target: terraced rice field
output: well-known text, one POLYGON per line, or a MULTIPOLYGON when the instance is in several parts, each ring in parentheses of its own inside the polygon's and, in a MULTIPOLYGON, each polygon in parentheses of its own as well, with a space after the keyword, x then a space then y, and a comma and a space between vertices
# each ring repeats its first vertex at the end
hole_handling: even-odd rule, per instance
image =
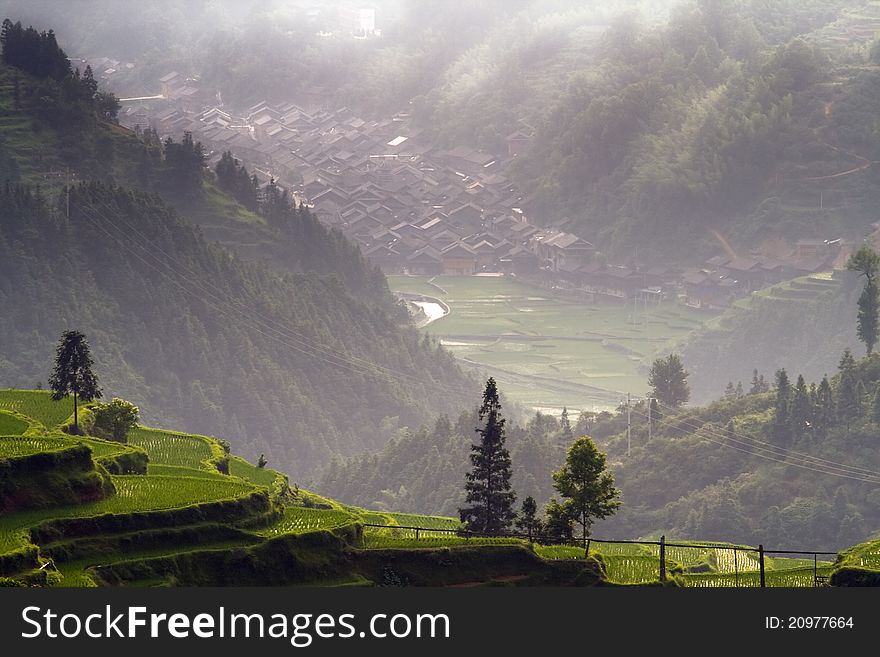
POLYGON ((447 547, 457 547, 491 545, 510 545, 525 544, 521 539, 500 537, 478 537, 468 538, 449 533, 432 532, 420 532, 419 538, 415 538, 415 532, 408 530, 365 528, 364 533, 365 547, 369 549, 403 548, 408 549, 447 547))
POLYGON ((0 435, 7 436, 19 435, 25 432, 28 427, 28 423, 8 413, 0 412, 0 435))
POLYGON ((192 468, 187 468, 179 466, 149 463, 147 467, 147 476, 157 476, 193 477, 197 478, 221 480, 226 480, 229 478, 220 472, 202 469, 197 470, 192 468))
POLYGON ((277 471, 266 468, 260 468, 239 457, 233 456, 229 460, 229 471, 231 475, 236 476, 261 486, 271 486, 280 475, 277 471))
POLYGON ((72 439, 47 436, 28 436, 15 435, 0 437, 0 458, 27 456, 41 452, 49 452, 73 446, 78 442, 72 439))
POLYGON ((455 518, 401 513, 388 513, 387 515, 394 519, 398 525, 424 528, 431 529, 447 529, 456 530, 462 527, 462 523, 455 518))
MULTIPOLYGON (((758 571, 739 572, 738 576, 734 573, 690 573, 682 576, 681 580, 686 587, 760 587, 760 575, 758 571)), ((813 567, 809 567, 791 568, 765 571, 765 586, 770 587, 781 587, 798 588, 813 587, 815 583, 813 567)), ((831 566, 822 566, 817 569, 817 575, 828 577, 832 570, 831 566)))
POLYGON ((258 534, 267 537, 274 537, 286 534, 297 534, 320 530, 332 529, 357 522, 360 518, 350 513, 335 509, 313 509, 302 507, 287 507, 282 518, 268 527, 258 530, 258 534))
MULTIPOLYGON (((736 551, 731 548, 702 546, 696 542, 693 547, 666 547, 668 573, 675 563, 685 568, 706 567, 712 569, 707 572, 684 572, 677 575, 682 585, 689 587, 760 587, 759 560, 757 551, 736 551)), ((659 545, 592 543, 590 549, 590 555, 601 555, 609 580, 619 584, 643 584, 659 581, 659 545)), ((765 582, 767 587, 812 587, 815 583, 812 559, 765 557, 765 582)), ((580 559, 584 557, 583 547, 573 546, 539 546, 535 548, 538 555, 548 559, 580 559)), ((831 562, 819 561, 816 575, 828 577, 832 568, 831 562)))
POLYGON ((16 411, 43 424, 46 428, 51 429, 63 424, 74 413, 72 396, 58 401, 52 401, 50 391, 24 391, 12 389, 0 390, 0 410, 16 411))
POLYGON ((391 290, 428 295, 440 299, 450 307, 451 313, 421 330, 437 337, 458 357, 484 370, 496 378, 510 398, 531 408, 551 413, 560 411, 563 405, 572 411, 614 407, 621 401, 621 392, 646 393, 646 363, 666 345, 687 335, 715 315, 668 302, 659 306, 602 300, 592 302, 566 297, 552 290, 526 284, 509 277, 447 277, 389 276, 391 290))
POLYGON ((207 467, 204 462, 212 457, 211 443, 205 437, 184 434, 156 429, 137 427, 129 433, 129 444, 140 446, 149 454, 151 464, 175 465, 188 468, 199 469, 207 467))
POLYGON ((613 555, 609 556, 603 555, 607 576, 610 582, 622 584, 642 584, 659 581, 659 559, 650 556, 634 555, 613 555))
POLYGON ((235 498, 252 493, 256 489, 251 485, 238 479, 210 479, 186 477, 124 475, 112 477, 118 493, 99 501, 80 505, 17 513, 0 516, 0 554, 27 544, 26 529, 42 521, 57 518, 72 518, 89 517, 107 513, 121 514, 177 508, 203 503, 235 498))

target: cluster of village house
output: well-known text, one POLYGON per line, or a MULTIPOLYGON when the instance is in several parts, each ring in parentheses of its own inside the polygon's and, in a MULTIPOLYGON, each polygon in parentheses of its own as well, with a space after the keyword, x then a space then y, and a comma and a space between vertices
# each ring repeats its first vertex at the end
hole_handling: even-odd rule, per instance
POLYGON ((531 135, 519 131, 507 136, 505 153, 488 153, 465 146, 448 149, 437 147, 403 113, 381 121, 365 120, 347 108, 331 111, 289 103, 274 105, 262 102, 237 115, 209 103, 216 99, 201 92, 196 81, 173 71, 159 80, 166 107, 158 111, 127 104, 120 118, 127 126, 152 126, 161 135, 179 136, 188 131, 209 150, 212 165, 224 151, 230 151, 265 182, 272 178, 310 206, 322 221, 335 227, 360 246, 365 257, 388 273, 469 275, 483 271, 510 272, 583 293, 619 298, 660 298, 677 294, 694 306, 724 306, 737 296, 782 279, 827 269, 847 247, 839 240, 801 240, 782 262, 759 257, 719 256, 692 268, 659 267, 636 268, 600 263, 594 245, 571 230, 568 220, 538 226, 528 219, 536 210, 505 174, 510 163, 528 148, 531 135))

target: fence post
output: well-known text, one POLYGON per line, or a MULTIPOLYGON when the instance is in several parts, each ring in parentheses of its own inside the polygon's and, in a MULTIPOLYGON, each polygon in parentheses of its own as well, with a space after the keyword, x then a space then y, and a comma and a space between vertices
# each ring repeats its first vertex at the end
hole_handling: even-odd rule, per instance
POLYGON ((737 588, 739 583, 738 576, 738 554, 739 550, 735 548, 734 549, 735 574, 735 585, 737 588))
POLYGON ((763 588, 765 587, 765 568, 764 549, 762 544, 759 544, 759 558, 760 580, 760 587, 763 588))
POLYGON ((417 541, 419 540, 420 536, 420 532, 419 528, 416 528, 415 533, 415 537, 417 541))
POLYGON ((665 551, 665 535, 660 537, 660 579, 661 583, 666 581, 666 574, 665 551))
POLYGON ((588 539, 585 550, 585 558, 588 558, 589 556, 589 552, 591 543, 591 539, 588 539))
POLYGON ((814 587, 818 587, 817 559, 817 555, 818 554, 814 553, 814 587))

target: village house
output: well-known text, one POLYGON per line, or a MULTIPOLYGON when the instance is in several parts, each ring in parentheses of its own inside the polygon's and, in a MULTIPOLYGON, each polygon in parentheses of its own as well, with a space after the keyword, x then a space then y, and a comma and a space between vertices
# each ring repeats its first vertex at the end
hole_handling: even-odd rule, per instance
POLYGON ((478 266, 478 257, 475 251, 465 243, 461 242, 457 242, 446 247, 441 253, 444 274, 462 276, 476 273, 478 266))

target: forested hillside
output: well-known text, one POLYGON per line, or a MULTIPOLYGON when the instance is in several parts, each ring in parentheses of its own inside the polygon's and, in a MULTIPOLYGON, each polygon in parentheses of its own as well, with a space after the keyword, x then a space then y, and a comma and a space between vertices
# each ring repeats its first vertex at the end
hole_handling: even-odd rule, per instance
MULTIPOLYGON (((566 448, 577 435, 590 434, 607 454, 624 505, 616 515, 595 525, 596 538, 611 538, 665 535, 691 539, 737 541, 833 550, 866 539, 880 522, 877 492, 880 474, 876 437, 880 426, 880 355, 857 361, 847 354, 824 382, 799 379, 795 368, 769 392, 751 392, 747 381, 742 392, 704 407, 677 409, 661 406, 654 410, 649 441, 647 410, 641 402, 632 408, 632 435, 626 440, 626 412, 583 417, 569 424, 544 415, 535 416, 525 427, 509 427, 508 440, 518 501, 531 494, 541 505, 553 497, 552 475, 562 464, 566 448)), ((410 432, 391 441, 379 454, 332 465, 321 488, 348 502, 425 513, 455 514, 463 501, 463 485, 477 417, 464 414, 454 425, 441 418, 433 429, 410 432)))
POLYGON ((370 268, 344 238, 323 228, 307 210, 294 207, 278 190, 266 189, 259 215, 247 211, 221 190, 205 168, 200 145, 191 141, 158 143, 154 135, 135 135, 112 123, 115 99, 99 91, 90 72, 73 71, 53 35, 24 29, 4 24, 4 65, 0 66, 0 146, 7 172, 0 205, 0 302, 7 310, 0 321, 0 380, 3 386, 31 388, 47 379, 54 341, 64 328, 76 328, 91 337, 101 378, 106 387, 146 408, 146 420, 229 437, 249 456, 264 452, 272 463, 303 479, 335 454, 351 454, 381 446, 380 424, 416 423, 426 416, 460 409, 470 384, 449 355, 411 328, 406 310, 393 301, 381 273, 370 268), (214 223, 223 223, 222 210, 254 222, 254 234, 273 243, 276 268, 242 262, 226 250, 212 245, 166 202, 214 223), (15 57, 19 47, 8 35, 44 44, 46 70, 24 67, 15 57), (88 181, 65 187, 65 175, 88 181))
POLYGON ((571 216, 584 232, 618 253, 630 253, 634 244, 651 246, 639 252, 642 259, 657 260, 680 254, 676 246, 702 244, 705 250, 720 248, 710 229, 718 230, 736 244, 751 247, 770 237, 818 236, 830 231, 849 230, 857 234, 868 222, 876 195, 875 184, 859 176, 812 180, 852 168, 861 153, 872 148, 874 136, 858 145, 844 134, 852 130, 869 138, 872 123, 862 114, 846 113, 851 127, 843 130, 835 107, 862 104, 860 90, 875 73, 866 41, 852 40, 847 46, 812 37, 813 31, 839 19, 841 7, 866 4, 839 2, 764 3, 743 1, 686 3, 673 13, 668 24, 648 27, 630 16, 620 17, 599 40, 594 65, 571 78, 567 92, 559 98, 538 128, 533 149, 518 165, 518 178, 536 195, 534 204, 549 216, 571 216), (820 202, 820 190, 829 198, 820 202))
POLYGON ((839 356, 848 347, 856 354, 864 349, 856 335, 857 298, 861 288, 857 274, 839 270, 833 279, 800 278, 773 286, 738 301, 723 314, 689 336, 673 348, 681 354, 690 376, 693 402, 707 403, 721 396, 729 382, 748 387, 755 369, 768 378, 779 368, 795 369, 810 380, 818 380, 835 370, 839 356))

